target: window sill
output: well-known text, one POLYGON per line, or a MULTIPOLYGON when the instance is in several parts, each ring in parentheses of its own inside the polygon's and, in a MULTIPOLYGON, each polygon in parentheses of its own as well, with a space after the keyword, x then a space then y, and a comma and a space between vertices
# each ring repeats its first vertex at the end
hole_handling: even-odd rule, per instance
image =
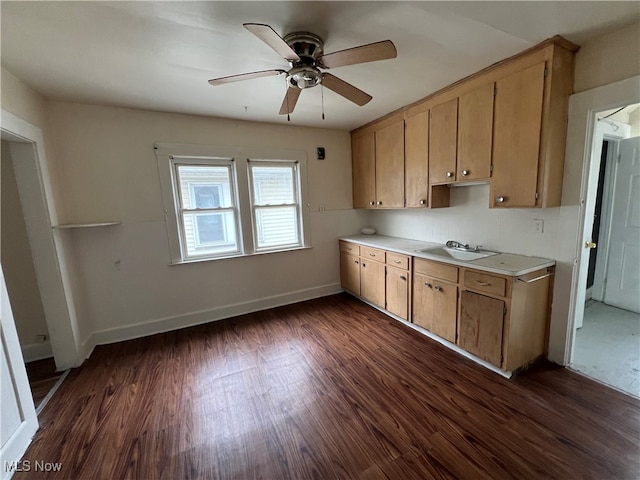
POLYGON ((204 258, 199 258, 176 261, 171 262, 169 265, 174 266, 197 263, 234 259, 277 253, 291 252, 310 249, 314 247, 310 246, 303 246, 301 247, 287 248, 270 250, 241 254, 235 254, 227 256, 204 258))

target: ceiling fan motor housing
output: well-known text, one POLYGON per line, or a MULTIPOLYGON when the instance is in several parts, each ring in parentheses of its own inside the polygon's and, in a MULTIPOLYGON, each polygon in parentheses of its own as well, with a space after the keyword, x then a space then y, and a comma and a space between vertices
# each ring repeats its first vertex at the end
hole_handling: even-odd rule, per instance
POLYGON ((287 82, 289 86, 304 89, 313 87, 322 82, 322 74, 316 65, 317 60, 323 53, 323 42, 321 38, 314 34, 309 32, 295 32, 289 34, 284 37, 284 41, 291 47, 300 58, 299 62, 291 62, 292 67, 287 73, 287 82))

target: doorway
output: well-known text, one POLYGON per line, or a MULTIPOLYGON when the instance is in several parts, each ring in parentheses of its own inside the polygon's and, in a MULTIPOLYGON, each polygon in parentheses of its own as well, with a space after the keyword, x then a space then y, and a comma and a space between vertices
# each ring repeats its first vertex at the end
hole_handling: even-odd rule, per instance
POLYGON ((583 256, 580 268, 586 271, 585 292, 577 297, 584 300, 576 306, 574 340, 570 368, 601 382, 640 398, 640 138, 640 109, 638 104, 633 104, 597 113, 585 209, 584 242, 590 253, 583 256))

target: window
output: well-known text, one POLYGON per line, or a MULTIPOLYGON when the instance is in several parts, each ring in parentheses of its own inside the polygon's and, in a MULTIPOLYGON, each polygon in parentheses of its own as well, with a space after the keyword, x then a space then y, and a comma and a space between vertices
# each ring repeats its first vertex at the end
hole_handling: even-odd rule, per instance
POLYGON ((236 148, 170 144, 155 144, 165 210, 165 216, 172 264, 304 248, 310 244, 305 227, 309 208, 303 206, 306 202, 304 188, 306 154, 302 152, 248 149, 244 151, 236 148))
POLYGON ((286 247, 301 246, 300 233, 300 209, 298 171, 296 162, 276 163, 251 160, 249 165, 251 188, 251 200, 253 228, 256 250, 262 250, 286 247))
POLYGON ((179 159, 173 161, 175 193, 178 200, 176 207, 183 257, 185 259, 200 257, 212 257, 231 254, 240 252, 236 231, 237 220, 235 196, 233 161, 216 159, 200 160, 196 163, 187 163, 189 159, 179 159))

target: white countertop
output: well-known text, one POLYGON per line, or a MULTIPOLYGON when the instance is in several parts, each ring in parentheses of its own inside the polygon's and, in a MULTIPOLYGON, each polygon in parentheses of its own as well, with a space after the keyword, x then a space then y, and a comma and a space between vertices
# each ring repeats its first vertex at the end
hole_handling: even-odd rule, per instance
POLYGON ((544 268, 554 266, 556 262, 551 259, 506 253, 502 253, 479 259, 467 261, 447 258, 437 255, 418 251, 420 250, 433 247, 443 247, 444 245, 436 243, 420 241, 388 236, 359 234, 339 238, 342 240, 355 242, 363 245, 436 261, 504 275, 515 276, 523 275, 544 268))

